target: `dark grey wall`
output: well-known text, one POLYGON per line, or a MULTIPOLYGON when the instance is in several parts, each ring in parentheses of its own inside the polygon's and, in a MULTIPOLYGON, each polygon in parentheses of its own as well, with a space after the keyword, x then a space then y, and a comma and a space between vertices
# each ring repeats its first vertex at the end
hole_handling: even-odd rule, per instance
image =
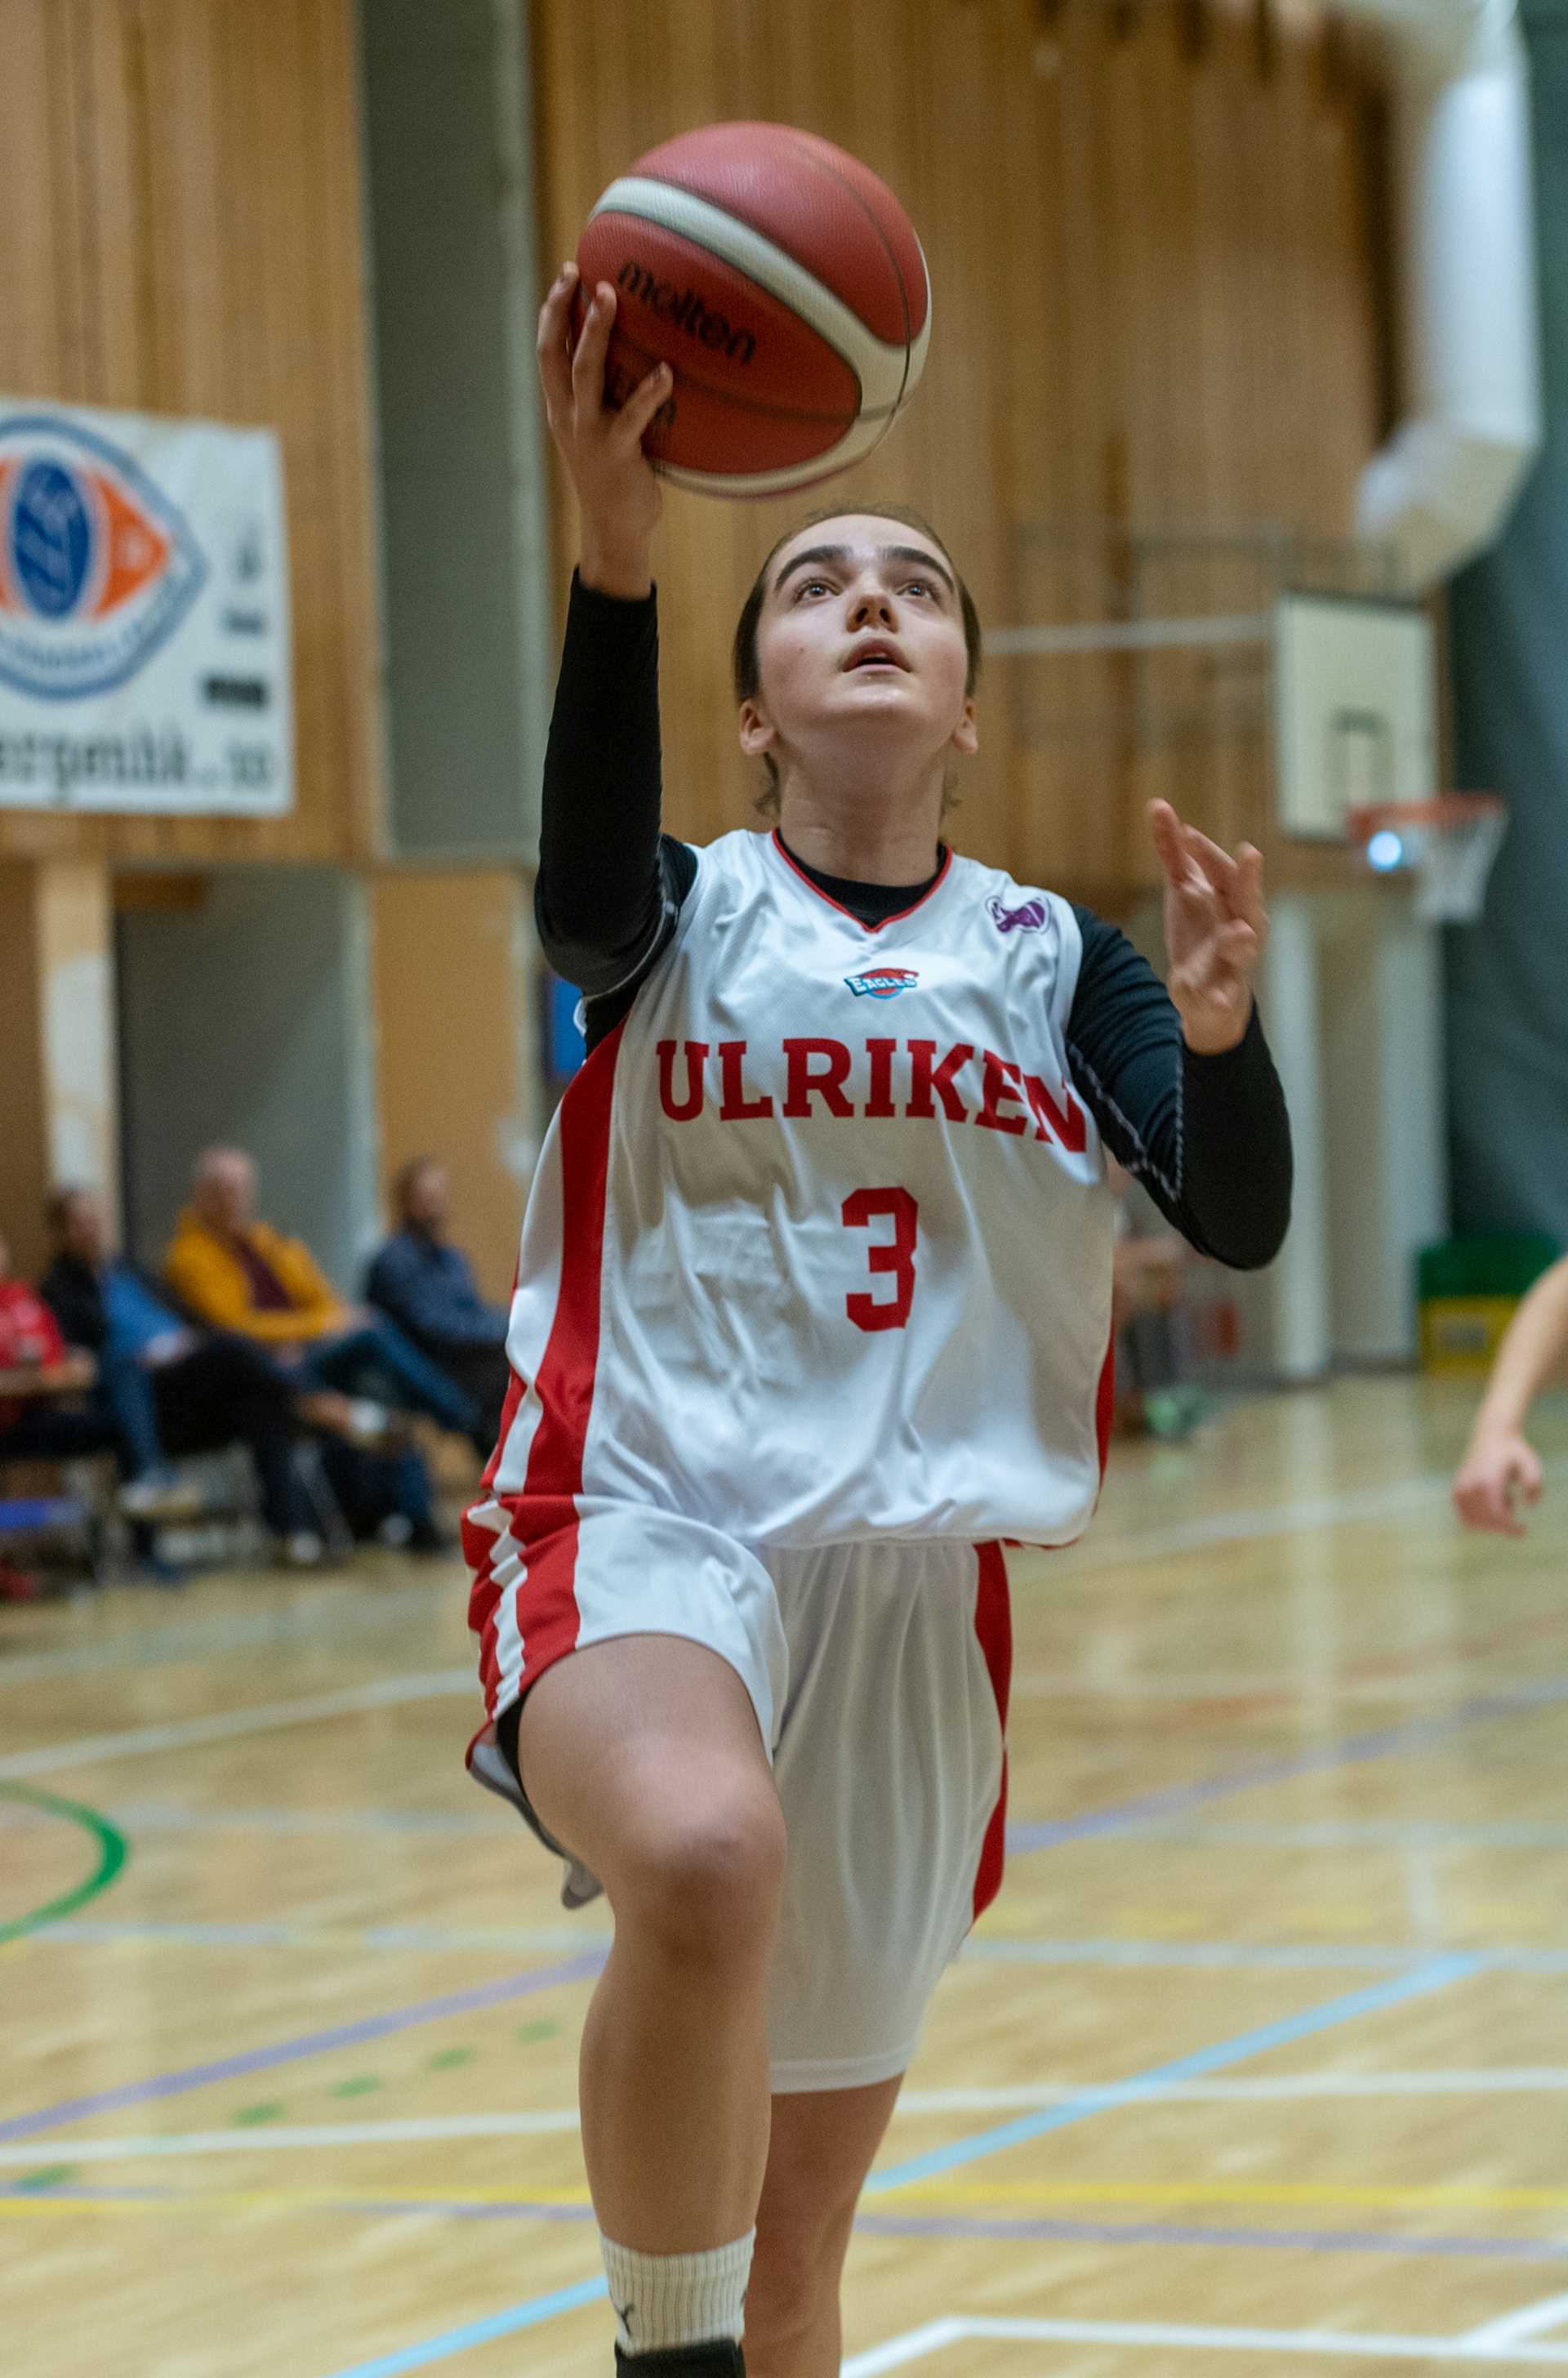
POLYGON ((1483 922, 1448 933, 1447 995, 1454 1209, 1456 1228, 1543 1228, 1568 1246, 1568 0, 1526 0, 1522 11, 1531 58, 1546 404, 1546 449, 1500 545, 1457 581, 1453 591, 1457 784, 1465 789, 1502 791, 1512 807, 1509 833, 1493 870, 1483 922))
POLYGON ((305 1240, 339 1285, 351 1293, 376 1226, 377 1171, 369 1004, 369 943, 364 885, 332 868, 297 866, 215 873, 199 909, 131 910, 119 919, 118 943, 125 1199, 128 1238, 137 1255, 157 1263, 187 1192, 193 1157, 209 1143, 239 1144, 257 1159, 263 1217, 305 1240))
POLYGON ((532 366, 537 275, 526 0, 360 0, 379 463, 391 836, 401 852, 531 859, 536 844, 537 793, 548 706, 549 570, 542 447, 532 366))

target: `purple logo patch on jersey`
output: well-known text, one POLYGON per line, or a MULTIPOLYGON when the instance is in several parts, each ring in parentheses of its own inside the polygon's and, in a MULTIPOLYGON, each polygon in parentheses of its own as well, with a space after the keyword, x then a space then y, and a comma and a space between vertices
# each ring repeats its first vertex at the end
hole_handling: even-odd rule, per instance
POLYGON ((890 966, 868 968, 855 976, 844 979, 848 988, 857 996, 868 995, 880 1000, 889 1000, 918 985, 918 972, 914 969, 890 966))
POLYGON ((993 895, 987 903, 987 910, 999 931, 1004 935, 1015 930, 1040 931, 1047 921, 1047 909, 1040 899, 1030 899, 1015 908, 1009 908, 999 896, 993 895))

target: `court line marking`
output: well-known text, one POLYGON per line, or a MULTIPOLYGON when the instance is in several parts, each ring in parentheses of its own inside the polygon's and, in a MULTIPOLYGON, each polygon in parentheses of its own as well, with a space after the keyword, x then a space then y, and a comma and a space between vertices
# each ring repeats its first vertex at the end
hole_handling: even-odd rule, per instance
POLYGON ((112 1886, 130 1854, 126 1837, 95 1808, 18 1784, 0 1784, 0 1796, 38 1812, 63 1819, 86 1831, 96 1845, 98 1856, 94 1870, 75 1887, 18 1917, 0 1923, 0 1946, 29 1937, 65 1919, 112 1886))
POLYGON ((1562 2293, 1488 2322, 1468 2332, 1465 2340, 1473 2349, 1495 2352, 1568 2322, 1568 2293, 1562 2293))
POLYGON ((62 1645, 48 1651, 7 1656, 0 1638, 0 1688, 109 1669, 121 1673, 181 1663, 194 1655, 242 1651, 259 1647, 303 1648, 326 1639, 361 1640, 367 1630, 400 1627, 411 1615, 437 1610, 440 1587, 431 1584, 366 1588, 341 1580, 329 1588, 305 1589, 298 1601, 258 1614, 218 1614, 149 1628, 130 1628, 78 1645, 62 1645))
POLYGON ((844 2362, 842 2378, 875 2378, 968 2340, 1003 2340, 1142 2347, 1162 2350, 1233 2351, 1335 2357, 1454 2361, 1494 2361, 1561 2365, 1568 2362, 1568 2346, 1517 2345, 1502 2348, 1478 2347, 1469 2338, 1313 2329, 1284 2330, 1174 2324, 976 2318, 936 2320, 844 2362))
POLYGON ((0 2122, 0 2144, 49 2132, 91 2116, 165 2098, 219 2081, 233 2079, 343 2047, 382 2037, 461 2013, 502 2004, 566 1983, 592 1978, 603 1960, 596 1952, 389 2012, 70 2100, 0 2122))
POLYGON ((963 2165, 1071 2125, 1097 2112, 1139 2102, 1167 2084, 1205 2077, 1209 2072, 1434 1992, 1473 1976, 1480 1969, 1472 1956, 1454 1955, 1435 1958, 1409 1972, 1233 2036, 1107 2087, 1086 2089, 1059 2106, 1031 2113, 871 2175, 865 2193, 881 2195, 914 2181, 933 2179, 963 2165))
MULTIPOLYGON (((1382 2185, 1327 2182, 1217 2181, 1199 2179, 1175 2181, 1095 2180, 900 2183, 900 2194, 939 2206, 1179 2205, 1322 2206, 1397 2212, 1443 2210, 1559 2213, 1568 2206, 1568 2187, 1468 2187, 1463 2184, 1382 2185)), ((159 2192, 200 2207, 282 2204, 364 2209, 367 2196, 387 2210, 590 2214, 592 2206, 585 2182, 519 2196, 513 2185, 408 2188, 300 2181, 281 2185, 159 2192)), ((334 2137, 334 2125, 268 2132, 265 2142, 229 2132, 195 2133, 164 2141, 69 2143, 70 2165, 138 2160, 137 2148, 155 2156, 205 2154, 242 2155, 266 2147, 318 2150, 334 2145, 384 2144, 391 2133, 407 2139, 451 2136, 438 2125, 389 2123, 378 2139, 334 2137)), ((37 2149, 0 2149, 0 2161, 37 2164, 37 2149)), ((533 2131, 575 2129, 577 2124, 554 2119, 533 2124, 533 2131)), ((479 2135, 519 2134, 489 2129, 479 2135)))
MULTIPOLYGON (((104 1944, 126 1941, 219 1949, 271 1946, 397 1952, 480 1949, 504 1956, 524 1952, 608 1950, 610 1931, 584 1923, 543 1927, 474 1926, 471 1927, 311 1925, 285 1920, 165 1920, 70 1916, 49 1928, 57 1941, 104 1944)), ((958 1963, 1031 1964, 1180 1970, 1374 1972, 1406 1969, 1426 1961, 1442 1942, 1323 1944, 1117 1940, 1050 1940, 999 1933, 974 1938, 960 1947, 958 1963)), ((1483 1969, 1554 1976, 1568 1972, 1568 1948, 1469 1942, 1459 1944, 1483 1969)))
POLYGON ((602 2299, 608 2292, 605 2279, 601 2276, 557 2290, 533 2301, 462 2325, 419 2344, 355 2365, 338 2373, 336 2378, 397 2378, 475 2346, 514 2335, 602 2299))
POLYGON ((470 1670, 437 1671, 380 1679, 340 1692, 220 1712, 195 1719, 94 1735, 39 1747, 0 1759, 0 1781, 25 1780, 32 1776, 255 1735, 306 1723, 429 1699, 461 1695, 472 1699, 477 1688, 470 1670))
MULTIPOLYGON (((1122 1940, 1057 1941, 996 1933, 970 1939, 959 1951, 958 1963, 1099 1964, 1110 1966, 1237 1970, 1379 1970, 1406 1968, 1425 1962, 1434 1952, 1430 1941, 1400 1945, 1368 1943, 1331 1944, 1122 1940)), ((1557 1974, 1568 1969, 1568 1949, 1455 1943, 1487 1968, 1557 1974)))
MULTIPOLYGON (((1414 1972, 1320 2004, 1271 2024, 1260 2026, 1106 2088, 1080 2092, 1061 2105, 872 2175, 863 2195, 882 2196, 911 2181, 933 2178, 943 2171, 1146 2096, 1151 2089, 1248 2058, 1433 1991, 1471 1976, 1478 1968, 1471 1957, 1454 1956, 1433 1959, 1414 1972)), ((424 2358, 398 2364, 398 2369, 414 2369, 465 2350, 508 2329, 457 2330, 410 2349, 424 2358)), ((533 2324, 540 2315, 535 2300, 497 2315, 497 2320, 533 2324)), ((334 2373, 334 2378, 391 2378, 391 2372, 372 2365, 334 2373)))
POLYGON ((1474 1695, 1445 1712, 1362 1733, 1284 1756, 1258 1758, 1203 1780, 1158 1787, 1129 1800, 1060 1820, 1020 1823, 1008 1828, 1008 1852, 1021 1856, 1071 1842, 1129 1830, 1133 1824, 1187 1811, 1237 1793, 1371 1761, 1442 1741, 1473 1725, 1543 1711, 1568 1700, 1568 1681, 1531 1685, 1508 1693, 1474 1695))
MULTIPOLYGON (((1363 2253, 1540 2264, 1568 2260, 1568 2240, 1560 2238, 1287 2228, 1003 2216, 975 2217, 955 2214, 861 2213, 856 2216, 856 2229, 869 2235, 1029 2243, 1101 2244, 1114 2246, 1161 2244, 1198 2249, 1363 2253)), ((266 2189, 209 2193, 142 2186, 91 2190, 62 2184, 40 2192, 11 2182, 0 2187, 0 2217, 101 2213, 174 2216, 183 2223, 204 2208, 285 2206, 302 2192, 266 2189)), ((413 2198, 389 2201, 371 2192, 317 2191, 311 2192, 310 2205, 358 2219, 407 2216, 583 2225, 594 2219, 591 2204, 560 2205, 522 2198, 486 2202, 413 2198)))
MULTIPOLYGON (((133 2134, 70 2141, 69 2158, 79 2163, 365 2146, 576 2133, 581 2124, 577 2108, 569 2106, 506 2113, 478 2113, 316 2124, 270 2124, 259 2129, 133 2134)), ((1176 2083, 1145 2091, 1141 2104, 1254 2103, 1461 2095, 1530 2094, 1568 2091, 1568 2068, 1520 2068, 1473 2072, 1379 2074, 1317 2072, 1267 2079, 1176 2083)), ((1062 2083, 1012 2087, 905 2090, 895 2106, 893 2120, 1050 2107, 1082 2098, 1087 2089, 1115 2087, 1115 2084, 1062 2083)), ((0 2145, 0 2166, 36 2163, 37 2148, 13 2143, 0 2145)), ((1556 2193, 1568 2204, 1568 2189, 1556 2193)))
MULTIPOLYGON (((231 1808, 186 1808, 165 1802, 114 1802, 103 1813, 125 1832, 137 1833, 259 1834, 308 1838, 431 1837, 516 1838, 515 1820, 498 1805, 475 1810, 231 1808)), ((1470 1823, 1406 1819, 1279 1821, 1211 1820, 1154 1818, 1125 1826, 1127 1836, 1208 1845, 1219 1843, 1307 1848, 1355 1846, 1431 1847, 1463 1851, 1469 1848, 1568 1848, 1568 1820, 1505 1820, 1470 1823)), ((1534 1679, 1537 1687, 1544 1681, 1568 1688, 1568 1679, 1534 1679)), ((0 1808, 0 1830, 17 1820, 0 1808)))

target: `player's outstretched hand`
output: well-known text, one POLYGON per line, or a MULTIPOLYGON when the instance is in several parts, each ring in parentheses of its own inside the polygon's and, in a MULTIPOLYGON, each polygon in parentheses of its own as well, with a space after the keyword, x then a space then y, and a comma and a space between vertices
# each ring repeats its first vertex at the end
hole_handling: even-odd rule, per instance
POLYGON ((617 411, 605 402, 605 360, 617 302, 613 284, 600 282, 590 301, 581 333, 573 345, 572 318, 579 269, 569 262, 562 267, 540 311, 537 344, 539 372, 550 430, 576 493, 581 513, 583 581, 614 594, 646 593, 649 550, 663 502, 658 479, 642 450, 642 438, 673 386, 669 366, 662 364, 645 377, 617 411))
POLYGON ((1218 1053, 1238 1044, 1245 1034, 1251 1011, 1253 979, 1266 943, 1268 921, 1262 891, 1263 859, 1256 847, 1244 843, 1233 856, 1181 819, 1168 802, 1156 799, 1148 808, 1151 835, 1165 872, 1164 925, 1168 968, 1167 990, 1180 1015, 1187 1045, 1203 1054, 1218 1053))
POLYGON ((1527 1532, 1514 1507, 1516 1495, 1532 1506, 1541 1498, 1543 1477, 1541 1461, 1524 1436, 1515 1430, 1474 1438, 1453 1484, 1453 1499, 1460 1519, 1471 1530, 1521 1536, 1527 1532))

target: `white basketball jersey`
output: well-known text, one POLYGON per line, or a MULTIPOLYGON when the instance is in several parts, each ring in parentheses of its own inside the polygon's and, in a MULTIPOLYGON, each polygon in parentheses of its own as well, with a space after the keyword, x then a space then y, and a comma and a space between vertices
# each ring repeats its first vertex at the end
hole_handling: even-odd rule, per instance
POLYGON ((605 1503, 673 1510, 761 1546, 813 1546, 884 1535, 1067 1543, 1084 1527, 1098 1493, 1108 1418, 1112 1219, 1097 1129, 1070 1081, 1064 1038, 1083 949, 1070 905, 958 856, 914 908, 868 930, 797 871, 777 837, 736 831, 704 848, 675 935, 622 1022, 592 1053, 554 1119, 529 1203, 508 1342, 515 1376, 493 1483, 519 1506, 513 1533, 532 1541, 605 1503))

